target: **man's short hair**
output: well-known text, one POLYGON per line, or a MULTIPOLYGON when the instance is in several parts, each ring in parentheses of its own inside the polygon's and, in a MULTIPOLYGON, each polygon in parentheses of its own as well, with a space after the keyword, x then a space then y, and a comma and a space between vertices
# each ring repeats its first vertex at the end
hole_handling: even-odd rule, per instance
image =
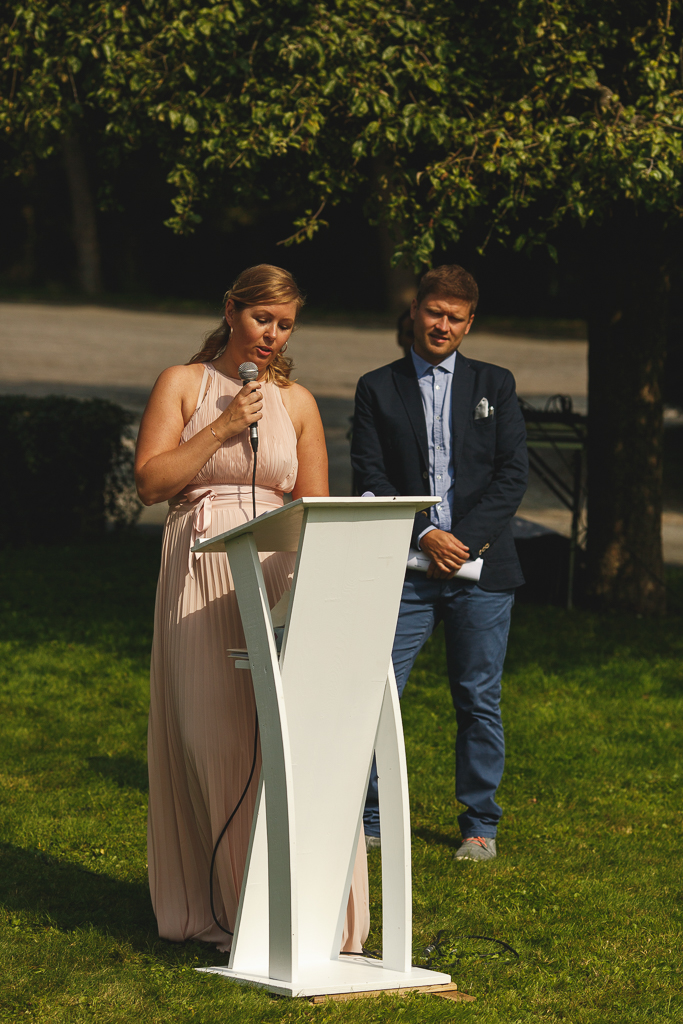
POLYGON ((422 278, 418 287, 416 298, 418 308, 428 295, 437 294, 466 301, 470 303, 470 314, 474 314, 477 306, 479 294, 477 285, 472 275, 459 265, 442 265, 426 272, 422 278))

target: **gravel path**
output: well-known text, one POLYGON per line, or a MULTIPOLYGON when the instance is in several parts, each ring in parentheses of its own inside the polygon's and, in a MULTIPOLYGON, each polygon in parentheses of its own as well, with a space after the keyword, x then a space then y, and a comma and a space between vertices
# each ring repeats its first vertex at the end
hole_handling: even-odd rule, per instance
MULTIPOLYGON (((84 306, 58 306, 0 303, 0 386, 4 391, 29 385, 34 392, 45 386, 104 388, 141 395, 147 393, 164 367, 185 362, 199 348, 203 335, 217 323, 204 316, 149 313, 84 306)), ((358 376, 399 356, 393 331, 326 326, 303 326, 294 334, 289 350, 295 361, 297 379, 316 395, 352 399, 358 376)), ((463 343, 462 352, 470 357, 505 365, 516 375, 519 393, 525 397, 550 395, 560 390, 585 400, 587 382, 585 342, 503 337, 474 331, 463 343)))
MULTIPOLYGON (((94 306, 52 306, 45 304, 0 303, 0 393, 49 394, 111 398, 140 415, 157 375, 169 365, 185 362, 200 346, 203 337, 218 321, 204 316, 130 311, 94 306)), ((294 358, 296 379, 315 394, 321 410, 329 449, 331 490, 338 494, 350 493, 351 479, 346 438, 357 377, 400 356, 393 331, 342 326, 305 325, 295 332, 287 353, 294 358)), ((582 341, 502 336, 475 330, 463 341, 462 352, 469 357, 503 365, 515 374, 519 395, 538 405, 555 392, 572 395, 576 409, 586 409, 587 383, 587 343, 582 341)), ((519 514, 541 521, 542 515, 561 532, 566 532, 566 517, 555 501, 534 478, 519 514)), ((667 558, 683 565, 683 514, 669 513, 664 531, 667 558)), ((144 510, 145 523, 162 521, 166 505, 144 510)))

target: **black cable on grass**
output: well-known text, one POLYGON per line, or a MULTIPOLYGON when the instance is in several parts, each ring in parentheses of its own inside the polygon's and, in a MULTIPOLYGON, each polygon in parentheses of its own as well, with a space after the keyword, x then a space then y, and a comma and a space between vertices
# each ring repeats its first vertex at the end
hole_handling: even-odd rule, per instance
MULTIPOLYGON (((452 954, 452 950, 443 949, 442 938, 447 934, 443 930, 438 932, 434 941, 424 949, 423 954, 427 959, 424 966, 428 969, 432 967, 436 959, 441 960, 452 954)), ((519 953, 508 943, 493 937, 478 935, 454 935, 450 938, 453 942, 459 939, 465 939, 489 942, 500 946, 503 950, 512 954, 517 960, 521 959, 519 953)), ((497 958, 500 954, 498 952, 490 953, 470 954, 468 955, 478 955, 479 959, 485 960, 497 958)), ((458 966, 458 960, 469 954, 455 955, 456 959, 449 964, 440 964, 447 969, 458 966)))
POLYGON ((371 959, 382 960, 383 958, 383 954, 381 950, 369 950, 363 947, 362 951, 362 955, 367 958, 371 959))
MULTIPOLYGON (((518 952, 506 942, 492 937, 473 935, 463 936, 469 939, 485 941, 495 943, 500 946, 506 951, 512 954, 518 960, 521 958, 518 952)), ((498 954, 493 953, 485 955, 488 957, 493 957, 498 954)))
MULTIPOLYGON (((434 960, 441 960, 451 954, 453 950, 443 950, 441 943, 442 938, 447 933, 443 930, 438 932, 434 941, 423 950, 422 956, 426 957, 426 963, 415 965, 430 969, 434 966, 439 966, 448 969, 456 967, 458 958, 450 964, 435 964, 434 960)), ((490 942, 496 944, 519 960, 520 956, 518 952, 506 942, 492 937, 476 935, 464 935, 460 936, 454 935, 451 940, 466 939, 490 942)), ((363 948, 362 955, 367 958, 381 960, 383 956, 382 950, 370 950, 363 948)), ((479 959, 494 959, 500 955, 496 953, 479 953, 479 959)))

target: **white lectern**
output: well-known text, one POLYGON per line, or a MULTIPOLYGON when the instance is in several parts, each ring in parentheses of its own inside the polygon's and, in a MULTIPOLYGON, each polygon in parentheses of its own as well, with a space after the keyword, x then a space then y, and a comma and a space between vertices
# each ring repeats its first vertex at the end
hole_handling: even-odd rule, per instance
POLYGON ((303 498, 193 547, 199 553, 227 551, 244 629, 260 726, 262 771, 229 966, 202 969, 286 995, 307 996, 448 984, 451 976, 412 967, 410 829, 407 775, 399 704, 391 666, 392 647, 414 515, 439 499, 401 497, 387 498, 303 498), (382 829, 383 961, 339 953, 373 751, 377 758, 382 829), (296 551, 297 558, 281 653, 279 659, 258 552, 296 551))

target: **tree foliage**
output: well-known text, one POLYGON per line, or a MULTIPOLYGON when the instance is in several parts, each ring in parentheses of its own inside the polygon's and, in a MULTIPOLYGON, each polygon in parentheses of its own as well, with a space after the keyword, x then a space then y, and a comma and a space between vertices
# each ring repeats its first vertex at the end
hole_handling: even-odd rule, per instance
POLYGON ((13 149, 15 171, 54 150, 64 132, 77 128, 97 138, 102 168, 151 137, 164 158, 175 192, 170 227, 190 231, 217 195, 265 201, 289 195, 302 205, 291 240, 302 240, 318 228, 323 207, 352 194, 365 196, 370 215, 394 226, 403 240, 397 254, 428 265, 435 246, 456 240, 476 210, 484 214, 489 236, 499 236, 520 248, 549 241, 553 229, 568 217, 584 225, 602 220, 619 200, 675 219, 680 216, 683 115, 681 44, 683 4, 665 0, 479 0, 467 5, 431 0, 399 6, 388 0, 337 0, 323 4, 298 0, 231 0, 194 5, 187 0, 133 0, 128 3, 36 0, 5 6, 0 127, 13 149))
POLYGON ((168 223, 175 231, 190 232, 218 199, 235 205, 289 203, 300 210, 288 242, 303 241, 319 229, 325 207, 352 196, 363 200, 369 219, 386 224, 397 243, 393 259, 424 267, 439 247, 456 241, 474 217, 482 228, 480 246, 494 236, 520 250, 544 244, 551 253, 561 224, 581 226, 582 300, 589 327, 591 431, 588 551, 593 590, 603 601, 643 612, 663 611, 661 539, 661 397, 667 276, 675 233, 666 229, 682 220, 683 0, 419 0, 327 0, 210 0, 201 6, 185 0, 34 0, 5 4, 0 61, 0 127, 16 174, 53 152, 66 137, 86 139, 97 157, 101 203, 114 186, 113 166, 131 150, 153 143, 167 169, 174 192, 168 223))

